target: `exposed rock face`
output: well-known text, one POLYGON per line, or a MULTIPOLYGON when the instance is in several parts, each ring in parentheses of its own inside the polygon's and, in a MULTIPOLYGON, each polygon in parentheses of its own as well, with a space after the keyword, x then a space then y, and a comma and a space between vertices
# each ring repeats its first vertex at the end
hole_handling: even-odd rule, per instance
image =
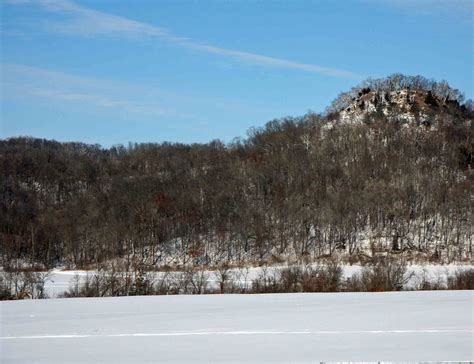
POLYGON ((339 116, 340 121, 346 123, 358 123, 368 121, 373 116, 379 114, 383 114, 391 120, 412 124, 431 126, 437 119, 441 115, 448 113, 452 115, 456 114, 460 115, 464 114, 465 109, 458 102, 447 99, 443 100, 435 96, 429 91, 412 90, 408 89, 387 92, 387 91, 376 92, 364 87, 346 108, 340 111, 339 116))

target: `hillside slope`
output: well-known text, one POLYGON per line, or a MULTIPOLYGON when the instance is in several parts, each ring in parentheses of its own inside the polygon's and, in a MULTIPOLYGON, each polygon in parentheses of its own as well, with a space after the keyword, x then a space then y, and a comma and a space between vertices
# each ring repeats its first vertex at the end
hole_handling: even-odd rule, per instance
POLYGON ((14 138, 0 141, 0 236, 2 265, 11 267, 26 262, 51 266, 87 267, 114 258, 137 257, 151 266, 205 265, 214 266, 224 263, 236 265, 319 259, 338 256, 350 261, 368 260, 379 254, 401 255, 415 259, 447 262, 472 260, 473 129, 471 104, 462 102, 460 93, 443 84, 429 82, 422 78, 392 78, 370 81, 337 98, 326 115, 309 114, 299 117, 270 121, 265 127, 251 130, 248 137, 228 145, 215 141, 205 144, 133 144, 106 149, 80 143, 65 143, 29 138, 14 138))

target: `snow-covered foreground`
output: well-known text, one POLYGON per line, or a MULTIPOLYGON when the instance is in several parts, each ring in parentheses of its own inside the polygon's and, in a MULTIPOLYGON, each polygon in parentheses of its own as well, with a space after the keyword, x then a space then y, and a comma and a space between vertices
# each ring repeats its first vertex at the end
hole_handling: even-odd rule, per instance
POLYGON ((0 345, 2 363, 55 363, 80 362, 95 363, 180 362, 259 362, 371 361, 473 361, 473 315, 474 291, 426 291, 419 292, 238 295, 149 296, 140 297, 62 299, 1 302, 0 345))

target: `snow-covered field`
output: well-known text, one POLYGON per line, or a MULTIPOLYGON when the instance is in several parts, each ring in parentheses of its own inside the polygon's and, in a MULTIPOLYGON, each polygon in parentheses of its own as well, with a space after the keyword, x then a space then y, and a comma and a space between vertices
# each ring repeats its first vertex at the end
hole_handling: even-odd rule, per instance
POLYGON ((207 362, 306 362, 331 361, 473 361, 473 315, 474 291, 425 291, 418 292, 237 295, 150 296, 140 297, 61 299, 0 302, 0 347, 2 363, 68 363, 207 362))

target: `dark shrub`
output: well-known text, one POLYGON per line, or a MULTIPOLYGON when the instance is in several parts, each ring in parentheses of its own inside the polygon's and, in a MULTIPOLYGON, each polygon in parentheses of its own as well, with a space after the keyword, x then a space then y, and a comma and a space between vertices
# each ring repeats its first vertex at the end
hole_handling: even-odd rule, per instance
POLYGON ((309 265, 302 266, 298 265, 285 268, 278 271, 274 271, 270 273, 265 269, 259 277, 252 281, 252 293, 271 293, 283 292, 287 293, 294 292, 335 292, 340 290, 342 278, 342 269, 337 261, 332 261, 327 264, 315 266, 309 265))
POLYGON ((380 258, 375 260, 373 265, 364 267, 361 273, 355 275, 347 280, 346 291, 367 291, 371 292, 392 291, 400 291, 411 276, 407 276, 406 272, 407 270, 405 261, 401 259, 389 258, 380 258))
POLYGON ((449 290, 465 290, 474 289, 474 269, 467 269, 469 270, 458 271, 452 276, 448 277, 447 285, 449 290))

